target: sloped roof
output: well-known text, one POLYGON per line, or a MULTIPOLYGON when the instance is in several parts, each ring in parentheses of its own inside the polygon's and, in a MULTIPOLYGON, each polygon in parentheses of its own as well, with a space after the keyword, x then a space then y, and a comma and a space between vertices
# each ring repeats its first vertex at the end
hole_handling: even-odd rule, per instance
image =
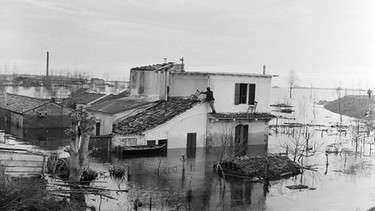
POLYGON ((7 93, 6 106, 5 103, 5 99, 3 98, 0 99, 1 102, 0 105, 3 108, 9 110, 13 112, 19 113, 21 114, 32 109, 36 108, 49 102, 53 101, 49 99, 45 100, 22 95, 12 94, 7 93))
POLYGON ((168 62, 170 63, 156 64, 150 65, 137 67, 131 68, 131 70, 140 71, 154 71, 160 68, 170 65, 175 64, 172 62, 168 62))
POLYGON ((275 116, 269 113, 247 113, 243 112, 241 113, 221 113, 211 114, 211 118, 220 119, 246 119, 253 120, 257 119, 262 120, 270 120, 274 118, 275 118, 275 116))
POLYGON ((70 106, 74 104, 87 104, 104 96, 105 96, 105 94, 95 93, 82 92, 72 96, 72 97, 65 100, 64 101, 62 104, 66 106, 70 106))
POLYGON ((168 121, 178 115, 183 113, 194 106, 196 104, 200 102, 199 100, 188 99, 179 97, 170 97, 167 101, 161 100, 155 105, 135 115, 129 117, 121 121, 114 125, 114 129, 115 133, 124 134, 140 134, 145 131, 149 130, 158 126, 168 121))
POLYGON ((106 96, 91 104, 94 105, 105 102, 121 98, 126 97, 127 97, 131 94, 127 91, 123 91, 125 92, 122 92, 116 95, 112 94, 106 96))
POLYGON ((111 114, 115 114, 124 111, 128 110, 141 106, 153 103, 156 103, 153 101, 147 101, 143 99, 123 97, 124 98, 113 99, 115 100, 106 101, 96 104, 86 108, 86 110, 91 111, 104 113, 111 114))

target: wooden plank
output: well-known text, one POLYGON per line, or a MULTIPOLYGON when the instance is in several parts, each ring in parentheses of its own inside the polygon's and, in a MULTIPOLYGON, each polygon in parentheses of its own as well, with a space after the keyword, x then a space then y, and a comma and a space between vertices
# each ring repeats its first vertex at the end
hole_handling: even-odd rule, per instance
POLYGON ((10 167, 6 166, 4 169, 5 172, 37 172, 42 173, 43 168, 42 167, 42 166, 26 167, 18 167, 20 166, 14 167, 10 167))
POLYGON ((36 177, 40 176, 40 173, 36 173, 24 172, 6 172, 6 175, 13 177, 20 177, 25 178, 36 177))
POLYGON ((0 160, 24 160, 35 161, 39 161, 43 162, 44 158, 44 156, 42 155, 31 154, 27 154, 9 153, 0 153, 0 160))
POLYGON ((9 167, 21 166, 25 167, 38 166, 43 166, 43 161, 37 161, 21 160, 11 160, 3 161, 5 160, 0 160, 0 164, 9 167))

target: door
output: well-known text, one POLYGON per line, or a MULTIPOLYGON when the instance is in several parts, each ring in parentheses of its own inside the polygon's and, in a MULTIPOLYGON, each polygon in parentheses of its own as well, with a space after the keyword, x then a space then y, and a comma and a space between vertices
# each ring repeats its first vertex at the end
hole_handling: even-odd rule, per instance
POLYGON ((96 135, 99 136, 100 134, 100 122, 96 123, 96 135))
POLYGON ((248 144, 248 125, 244 125, 240 124, 235 127, 235 138, 234 151, 234 155, 237 156, 241 156, 246 155, 248 144))
POLYGON ((186 152, 187 158, 195 158, 196 156, 196 133, 187 133, 187 145, 186 152))

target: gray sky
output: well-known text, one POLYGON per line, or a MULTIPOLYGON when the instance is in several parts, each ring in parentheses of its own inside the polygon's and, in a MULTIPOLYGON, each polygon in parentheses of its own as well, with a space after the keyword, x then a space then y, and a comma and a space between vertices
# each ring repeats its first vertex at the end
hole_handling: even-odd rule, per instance
POLYGON ((95 77, 108 77, 112 79, 128 79, 130 67, 161 63, 165 57, 170 61, 178 62, 181 57, 185 58, 186 69, 193 71, 236 72, 261 73, 263 64, 267 65, 267 73, 280 75, 274 79, 273 85, 286 86, 286 78, 289 71, 294 70, 300 78, 300 85, 309 86, 334 87, 340 84, 347 88, 364 87, 375 88, 375 1, 371 0, 246 0, 240 1, 210 0, 113 0, 109 1, 89 0, 0 0, 0 62, 1 72, 16 69, 18 73, 45 74, 46 51, 50 51, 50 66, 54 74, 77 71, 86 72, 95 77))

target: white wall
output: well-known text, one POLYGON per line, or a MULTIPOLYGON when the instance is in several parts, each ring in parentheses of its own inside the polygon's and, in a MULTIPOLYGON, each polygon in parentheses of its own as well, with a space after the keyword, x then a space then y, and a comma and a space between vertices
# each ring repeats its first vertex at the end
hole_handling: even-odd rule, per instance
POLYGON ((249 106, 246 104, 234 105, 235 83, 245 83, 249 84, 251 83, 256 84, 255 93, 255 99, 258 103, 256 110, 256 112, 270 112, 270 98, 271 82, 271 78, 267 78, 238 76, 228 76, 212 75, 209 80, 211 89, 214 93, 215 103, 215 108, 217 112, 247 112, 249 106))
POLYGON ((170 76, 170 96, 189 96, 195 93, 197 91, 195 90, 205 91, 208 86, 208 76, 200 75, 191 75, 177 74, 171 73, 170 76))
POLYGON ((235 131, 235 127, 240 124, 249 126, 248 133, 249 131, 248 138, 248 145, 266 145, 268 140, 268 122, 261 120, 256 121, 244 120, 238 120, 234 121, 232 120, 218 121, 218 122, 211 120, 208 124, 207 136, 211 137, 213 140, 207 143, 209 146, 219 146, 221 145, 219 140, 220 134, 232 134, 234 141, 235 131))
POLYGON ((186 148, 187 144, 187 133, 197 133, 196 147, 201 147, 205 146, 206 129, 207 119, 207 106, 203 103, 196 106, 171 120, 166 123, 155 128, 145 132, 145 140, 153 140, 168 139, 168 148, 186 148))

